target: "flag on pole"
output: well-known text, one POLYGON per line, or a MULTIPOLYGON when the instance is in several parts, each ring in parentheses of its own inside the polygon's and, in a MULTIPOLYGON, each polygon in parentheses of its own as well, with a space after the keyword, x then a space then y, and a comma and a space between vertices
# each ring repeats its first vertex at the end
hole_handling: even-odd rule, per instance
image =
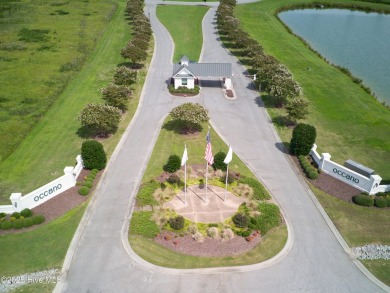
POLYGON ((212 150, 210 138, 210 131, 208 131, 208 133, 206 137, 207 144, 206 147, 205 155, 205 159, 208 163, 208 164, 212 165, 214 162, 214 157, 212 153, 212 150))
POLYGON ((229 144, 229 149, 228 153, 225 158, 224 161, 225 164, 229 164, 231 162, 232 158, 232 149, 230 145, 229 144))
POLYGON ((186 163, 188 159, 187 149, 185 145, 185 149, 182 157, 181 164, 181 166, 184 166, 186 163))

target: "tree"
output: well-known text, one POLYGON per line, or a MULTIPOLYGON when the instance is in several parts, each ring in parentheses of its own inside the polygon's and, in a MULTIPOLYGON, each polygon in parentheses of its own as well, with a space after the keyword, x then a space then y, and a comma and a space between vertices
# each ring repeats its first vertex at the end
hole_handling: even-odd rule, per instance
POLYGON ((107 103, 107 104, 111 106, 116 107, 124 111, 127 109, 127 102, 132 93, 132 91, 127 86, 123 85, 118 85, 110 83, 107 87, 102 89, 101 91, 103 96, 103 98, 107 103))
POLYGON ((301 93, 301 88, 297 82, 293 79, 291 74, 282 73, 276 72, 275 74, 267 84, 266 89, 271 95, 275 97, 276 101, 276 107, 283 107, 287 102, 288 98, 293 98, 299 96, 301 93))
POLYGON ((115 107, 104 104, 87 104, 81 112, 79 119, 82 125, 87 127, 91 129, 97 133, 97 135, 105 137, 109 134, 115 132, 121 119, 121 110, 115 107))
POLYGON ((123 58, 129 59, 134 63, 141 62, 145 60, 146 60, 147 56, 146 50, 140 48, 130 41, 126 46, 126 47, 122 49, 121 54, 123 58))
POLYGON ((309 154, 312 147, 315 142, 316 136, 316 129, 314 126, 307 124, 300 123, 294 128, 291 141, 290 144, 290 149, 291 153, 297 156, 301 155, 305 156, 309 154))
POLYGON ((85 168, 90 170, 95 169, 101 170, 105 168, 107 160, 106 154, 104 150, 103 146, 100 142, 93 140, 87 140, 82 143, 81 152, 81 156, 83 160, 83 164, 85 168))
POLYGON ((286 108, 288 114, 288 118, 295 124, 296 124, 297 120, 304 119, 306 118, 309 113, 309 103, 305 98, 301 97, 297 97, 289 99, 288 99, 287 103, 285 108, 286 108))
POLYGON ((163 166, 163 170, 170 173, 173 173, 180 169, 181 165, 181 160, 179 156, 177 155, 173 155, 169 156, 167 163, 163 166))
POLYGON ((125 85, 129 86, 135 83, 136 83, 138 74, 139 73, 135 70, 133 70, 125 66, 121 66, 116 68, 114 76, 114 83, 118 85, 125 85))
POLYGON ((209 121, 208 111, 204 107, 197 103, 193 104, 194 103, 185 103, 173 109, 170 114, 174 119, 182 123, 182 131, 193 132, 201 128, 200 124, 209 121))

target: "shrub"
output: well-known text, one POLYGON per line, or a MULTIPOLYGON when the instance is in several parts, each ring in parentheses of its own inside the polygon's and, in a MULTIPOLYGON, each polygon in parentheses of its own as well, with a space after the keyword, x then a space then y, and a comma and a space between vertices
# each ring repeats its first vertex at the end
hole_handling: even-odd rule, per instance
POLYGON ((207 229, 207 235, 213 239, 218 239, 219 237, 219 232, 217 227, 211 227, 207 229))
POLYGON ((13 227, 13 223, 9 220, 6 220, 2 222, 1 225, 1 229, 6 230, 8 230, 12 228, 13 227))
POLYGON ((19 229, 23 228, 23 220, 19 219, 15 219, 13 222, 13 228, 15 229, 19 229))
POLYGON ((263 200, 271 198, 268 192, 264 187, 258 180, 247 177, 242 176, 240 180, 239 181, 240 183, 249 185, 253 190, 253 195, 255 199, 263 200))
POLYGON ((91 170, 90 174, 94 174, 96 177, 96 175, 99 171, 99 170, 95 168, 91 170))
POLYGON ((89 189, 93 187, 93 182, 88 180, 89 181, 85 181, 83 185, 83 187, 85 187, 89 188, 89 189))
POLYGON ((25 218, 33 216, 32 215, 32 211, 30 209, 26 208, 21 211, 21 215, 25 218))
POLYGON ((386 203, 387 207, 390 207, 390 195, 387 195, 386 199, 386 203))
POLYGON ((218 224, 216 223, 210 223, 209 222, 208 227, 218 227, 218 224))
POLYGON ((313 167, 311 165, 305 168, 305 173, 308 174, 313 171, 315 171, 313 167))
POLYGON ((192 224, 188 227, 187 232, 190 234, 194 234, 198 232, 198 228, 196 224, 192 224))
POLYGON ((79 188, 78 193, 83 196, 85 196, 89 194, 90 190, 91 189, 86 186, 83 186, 79 188))
POLYGON ((227 164, 224 163, 224 159, 226 158, 226 153, 222 152, 219 152, 215 154, 214 159, 214 164, 212 165, 215 170, 220 169, 218 170, 226 171, 227 169, 227 164))
POLYGON ((227 229, 222 230, 221 235, 222 239, 226 240, 230 240, 230 239, 234 238, 234 234, 232 230, 229 228, 225 228, 227 229))
MULTIPOLYGON (((228 184, 232 184, 235 180, 235 176, 231 173, 229 173, 228 176, 227 180, 228 184)), ((226 173, 221 177, 221 180, 224 184, 226 181, 226 173)))
POLYGON ((11 218, 12 217, 16 219, 19 219, 21 215, 19 212, 15 212, 11 214, 11 218))
POLYGON ((387 202, 385 198, 381 197, 375 197, 374 203, 376 207, 381 208, 385 208, 387 206, 387 202))
POLYGON ((174 173, 176 171, 180 169, 181 165, 181 160, 179 156, 175 155, 171 155, 168 159, 168 160, 165 166, 164 164, 163 170, 170 173, 174 173))
POLYGON ((80 117, 78 118, 82 125, 93 131, 98 135, 103 137, 107 137, 110 133, 114 133, 117 129, 119 123, 121 119, 121 110, 116 107, 111 106, 106 104, 87 104, 80 113, 80 117))
POLYGON ((172 174, 172 176, 171 174, 167 180, 170 184, 178 184, 180 183, 180 179, 178 175, 174 174, 172 174))
POLYGON ((354 196, 353 199, 354 203, 355 203, 362 206, 370 207, 374 205, 374 200, 371 196, 360 194, 361 195, 354 196))
POLYGON ((375 196, 380 197, 386 197, 386 193, 384 192, 379 192, 375 194, 375 196))
POLYGON ((42 215, 33 215, 31 218, 35 226, 36 225, 43 223, 45 221, 45 217, 42 215))
POLYGON ((248 217, 245 215, 241 213, 238 213, 233 216, 233 221, 236 226, 240 228, 243 228, 248 226, 248 217))
POLYGON ((33 225, 33 221, 31 217, 23 219, 23 227, 27 228, 32 226, 33 225))
POLYGON ((83 142, 81 149, 81 155, 86 169, 96 169, 100 170, 104 168, 106 166, 107 158, 103 146, 100 142, 93 140, 88 140, 83 142))
POLYGON ((245 238, 246 237, 250 236, 252 231, 250 230, 245 230, 243 231, 236 231, 236 233, 237 235, 245 238))
POLYGON ((308 173, 308 177, 313 180, 314 180, 318 179, 319 175, 317 171, 313 169, 313 170, 308 173))
POLYGON ((192 237, 196 242, 203 243, 204 241, 204 237, 200 232, 196 232, 196 233, 192 235, 192 237))
POLYGON ((93 182, 96 177, 97 176, 93 174, 89 174, 86 178, 85 180, 88 181, 92 181, 93 182))
POLYGON ((0 219, 6 217, 7 214, 3 212, 1 212, 0 215, 0 219))
POLYGON ((175 230, 179 230, 183 228, 184 226, 184 218, 182 216, 178 216, 174 218, 170 218, 169 221, 170 227, 174 229, 175 230))
POLYGON ((292 137, 290 144, 290 150, 292 154, 297 155, 307 155, 309 154, 312 147, 315 142, 316 136, 316 129, 314 126, 307 124, 300 123, 294 128, 293 132, 292 137))

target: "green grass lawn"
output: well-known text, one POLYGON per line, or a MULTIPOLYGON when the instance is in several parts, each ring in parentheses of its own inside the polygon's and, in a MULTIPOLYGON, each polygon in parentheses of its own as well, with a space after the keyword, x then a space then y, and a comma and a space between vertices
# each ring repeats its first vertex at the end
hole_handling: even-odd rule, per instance
POLYGON ((176 253, 148 239, 142 237, 132 236, 129 237, 129 241, 132 248, 137 254, 147 261, 160 266, 184 269, 213 267, 236 266, 254 264, 267 260, 276 255, 284 246, 287 240, 287 229, 285 225, 282 225, 269 232, 258 246, 252 250, 244 254, 238 256, 234 256, 219 258, 190 256, 176 253))
MULTIPOLYGON (((168 117, 164 122, 164 123, 153 151, 143 178, 143 182, 148 181, 160 175, 163 171, 162 167, 166 164, 169 156, 175 154, 181 158, 184 151, 184 146, 186 143, 189 159, 186 165, 202 164, 206 167, 204 158, 206 145, 207 124, 203 124, 203 131, 197 135, 188 137, 178 134, 176 124, 171 122, 170 117, 168 117)), ((233 155, 233 159, 229 165, 229 170, 239 172, 243 175, 254 178, 253 174, 251 172, 241 160, 235 155, 233 155)), ((228 147, 211 127, 210 135, 213 153, 214 155, 220 151, 227 153, 228 151, 228 147)))
MULTIPOLYGON (((81 125, 77 118, 81 110, 87 103, 103 101, 99 90, 112 81, 114 70, 116 66, 124 61, 120 55, 120 50, 130 38, 131 29, 125 19, 124 13, 125 1, 120 1, 110 22, 106 24, 106 28, 101 30, 103 34, 99 40, 95 49, 80 72, 68 85, 64 91, 19 146, 0 166, 0 202, 9 204, 9 197, 12 192, 19 192, 26 193, 62 175, 65 166, 74 164, 76 155, 80 153, 80 149, 82 142, 85 138, 78 134, 81 125)), ((108 154, 112 152, 133 115, 138 104, 138 99, 146 73, 144 71, 140 73, 141 82, 135 86, 134 97, 130 102, 129 110, 124 117, 116 134, 109 138, 102 141, 108 154)))
MULTIPOLYGON (((292 4, 313 2, 309 0, 264 0, 259 2, 237 6, 235 12, 243 28, 262 45, 267 53, 274 56, 282 63, 286 65, 303 88, 304 94, 310 101, 311 113, 305 122, 315 125, 317 129, 317 143, 319 152, 327 152, 332 155, 332 159, 341 164, 348 159, 353 159, 375 170, 384 179, 390 179, 390 138, 389 134, 390 124, 390 111, 366 93, 348 77, 337 69, 325 62, 309 49, 296 37, 288 33, 284 27, 274 15, 274 11, 280 7, 292 4), (311 67, 312 71, 306 71, 307 67, 311 67)), ((286 115, 284 111, 274 108, 269 98, 265 98, 268 111, 273 119, 277 121, 278 117, 286 115)), ((289 142, 291 137, 291 129, 284 126, 276 124, 279 134, 284 142, 289 142)), ((330 0, 326 2, 360 4, 390 10, 388 6, 382 4, 347 1, 330 0)))
POLYGON ((88 202, 86 202, 75 208, 59 218, 32 231, 16 234, 0 235, 1 258, 0 267, 0 276, 9 276, 55 268, 60 269, 72 238, 86 207, 88 202))
POLYGON ((22 286, 14 290, 10 291, 10 293, 52 293, 54 289, 56 284, 54 283, 36 283, 34 284, 30 284, 22 286))
MULTIPOLYGON (((390 231, 388 223, 390 222, 390 212, 388 209, 370 208, 364 207, 349 203, 333 197, 312 186, 310 187, 331 219, 347 243, 351 247, 360 246, 370 244, 381 244, 390 245, 390 231)), ((377 278, 388 285, 390 285, 390 260, 367 260, 362 262, 377 278)))
POLYGON ((205 6, 157 6, 157 15, 162 24, 165 26, 170 33, 175 44, 175 49, 173 58, 173 62, 178 62, 181 56, 185 55, 192 61, 198 61, 200 56, 203 41, 201 24, 204 16, 209 8, 205 6))
POLYGON ((14 150, 44 114, 50 106, 58 97, 71 78, 75 76, 87 57, 93 50, 97 41, 101 36, 115 11, 117 4, 111 1, 84 1, 78 0, 69 2, 41 1, 24 0, 20 1, 2 1, 0 5, 0 83, 2 89, 0 95, 0 135, 1 139, 0 150, 0 162, 4 161, 14 150))

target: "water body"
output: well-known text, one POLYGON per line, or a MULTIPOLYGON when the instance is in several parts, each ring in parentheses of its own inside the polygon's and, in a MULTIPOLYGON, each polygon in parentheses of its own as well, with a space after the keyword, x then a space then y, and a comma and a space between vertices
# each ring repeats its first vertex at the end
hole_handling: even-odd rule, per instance
POLYGON ((390 15, 386 15, 375 13, 369 13, 339 9, 305 9, 303 10, 294 10, 280 13, 278 17, 297 35, 304 39, 317 51, 332 63, 349 69, 353 75, 363 80, 364 84, 370 87, 373 92, 377 95, 379 100, 385 102, 390 105, 390 15))

